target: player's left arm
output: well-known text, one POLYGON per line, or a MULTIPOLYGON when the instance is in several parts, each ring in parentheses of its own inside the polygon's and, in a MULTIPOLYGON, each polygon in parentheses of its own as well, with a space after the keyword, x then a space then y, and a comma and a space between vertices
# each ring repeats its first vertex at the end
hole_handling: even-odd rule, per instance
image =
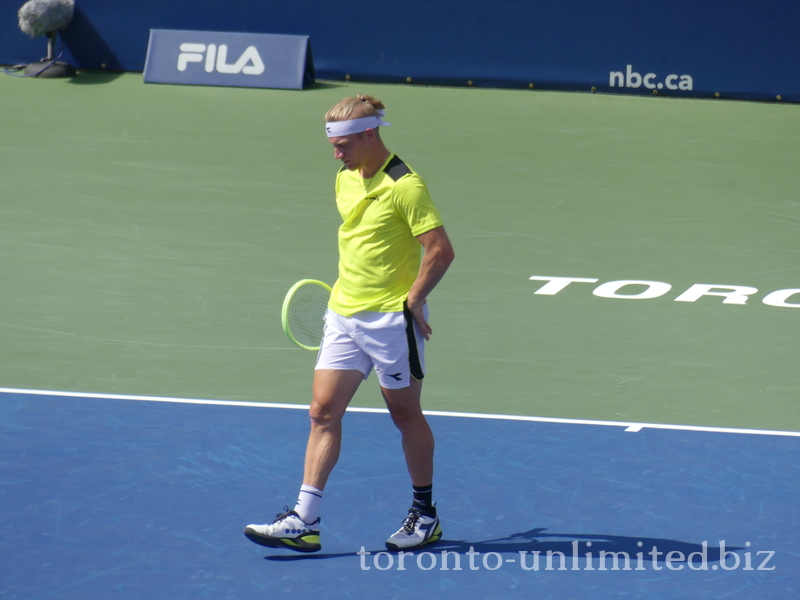
POLYGON ((426 341, 433 332, 423 315, 423 307, 427 297, 444 276, 455 256, 453 247, 443 226, 439 226, 415 237, 424 248, 424 255, 422 259, 418 275, 407 296, 407 306, 417 323, 426 341))

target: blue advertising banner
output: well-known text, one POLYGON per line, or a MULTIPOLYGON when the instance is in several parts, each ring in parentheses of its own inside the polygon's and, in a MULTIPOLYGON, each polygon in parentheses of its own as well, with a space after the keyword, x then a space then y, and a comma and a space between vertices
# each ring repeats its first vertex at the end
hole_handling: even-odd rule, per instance
POLYGON ((302 89, 315 81, 309 38, 304 36, 201 31, 167 30, 152 29, 144 69, 144 82, 149 83, 190 84, 198 85, 296 89, 302 89))
MULTIPOLYGON (((79 0, 72 23, 62 33, 65 51, 63 60, 79 68, 139 71, 144 67, 146 43, 151 30, 265 31, 313 40, 315 74, 322 79, 535 89, 572 90, 685 97, 729 98, 800 102, 800 4, 795 0, 545 0, 534 2, 519 0, 404 0, 401 9, 394 3, 375 4, 369 11, 349 11, 324 0, 296 0, 290 3, 217 0, 199 3, 194 0, 139 0, 134 3, 79 0)), ((254 55, 241 59, 252 42, 236 45, 231 38, 194 37, 176 39, 171 47, 164 49, 164 65, 148 65, 148 70, 161 67, 177 82, 193 82, 196 75, 211 85, 249 85, 260 68, 254 55), (185 55, 182 72, 178 70, 178 55, 185 55), (220 60, 220 46, 226 45, 224 60, 220 60)), ((12 18, 0 19, 0 62, 11 64, 38 60, 47 46, 43 39, 27 40, 12 18)), ((255 45, 266 74, 275 68, 270 52, 255 45)))

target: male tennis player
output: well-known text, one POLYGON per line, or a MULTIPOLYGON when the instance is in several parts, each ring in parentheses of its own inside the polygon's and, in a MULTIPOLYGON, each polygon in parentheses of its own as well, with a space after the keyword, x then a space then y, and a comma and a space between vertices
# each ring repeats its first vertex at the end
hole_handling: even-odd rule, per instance
POLYGON ((383 120, 384 105, 370 96, 361 95, 338 102, 326 115, 326 132, 336 158, 344 163, 336 178, 336 204, 343 221, 338 231, 339 275, 331 293, 321 347, 316 364, 310 413, 311 427, 307 447, 303 482, 295 508, 279 515, 272 524, 250 525, 244 530, 247 537, 260 545, 310 552, 320 550, 319 513, 324 486, 339 457, 342 433, 341 420, 360 383, 375 369, 385 403, 402 437, 402 444, 413 488, 413 503, 400 529, 386 540, 388 550, 411 550, 441 539, 442 531, 432 497, 434 438, 421 409, 420 395, 425 371, 424 344, 432 332, 427 320, 426 298, 443 277, 455 254, 421 176, 384 146, 378 127, 391 125, 383 120))

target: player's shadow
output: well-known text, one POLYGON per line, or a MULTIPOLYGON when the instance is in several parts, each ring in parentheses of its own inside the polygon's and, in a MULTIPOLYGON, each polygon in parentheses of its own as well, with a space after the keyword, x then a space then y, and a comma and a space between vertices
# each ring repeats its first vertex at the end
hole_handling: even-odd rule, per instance
POLYGON ((661 538, 620 536, 600 534, 550 533, 544 528, 537 528, 525 532, 517 533, 507 537, 475 542, 460 540, 441 540, 436 546, 437 551, 450 551, 464 554, 471 552, 490 553, 537 553, 544 561, 550 556, 549 563, 559 568, 563 557, 570 560, 576 557, 580 560, 598 560, 605 552, 610 562, 616 554, 621 561, 624 555, 629 557, 632 564, 636 562, 664 563, 668 560, 673 564, 687 563, 690 559, 693 565, 707 564, 719 561, 723 552, 736 552, 744 548, 733 546, 720 546, 661 538))
MULTIPOLYGON (((603 567, 611 565, 615 558, 623 565, 627 555, 632 568, 645 562, 654 564, 668 562, 673 565, 687 564, 691 560, 691 566, 698 569, 705 565, 720 561, 723 546, 712 546, 705 542, 699 544, 662 538, 636 537, 597 534, 549 533, 544 527, 530 530, 495 539, 476 541, 442 539, 434 545, 424 547, 419 551, 439 553, 445 551, 465 555, 472 553, 525 554, 529 562, 537 556, 543 568, 554 569, 570 568, 575 557, 584 562, 594 561, 595 568, 600 568, 599 560, 603 557, 603 567)), ((360 550, 351 552, 279 555, 269 555, 264 559, 274 561, 286 561, 316 559, 326 559, 365 556, 360 550)), ((740 551, 742 547, 724 546, 725 553, 740 551)), ((380 549, 367 551, 371 556, 387 550, 380 549)))

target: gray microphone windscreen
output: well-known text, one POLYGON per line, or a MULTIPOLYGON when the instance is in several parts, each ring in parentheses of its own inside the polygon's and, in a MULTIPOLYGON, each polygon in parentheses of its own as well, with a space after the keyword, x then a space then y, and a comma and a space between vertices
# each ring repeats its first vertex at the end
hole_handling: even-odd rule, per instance
POLYGON ((43 34, 47 34, 66 27, 72 19, 74 11, 75 0, 29 0, 20 9, 18 13, 20 30, 33 38, 43 34))

